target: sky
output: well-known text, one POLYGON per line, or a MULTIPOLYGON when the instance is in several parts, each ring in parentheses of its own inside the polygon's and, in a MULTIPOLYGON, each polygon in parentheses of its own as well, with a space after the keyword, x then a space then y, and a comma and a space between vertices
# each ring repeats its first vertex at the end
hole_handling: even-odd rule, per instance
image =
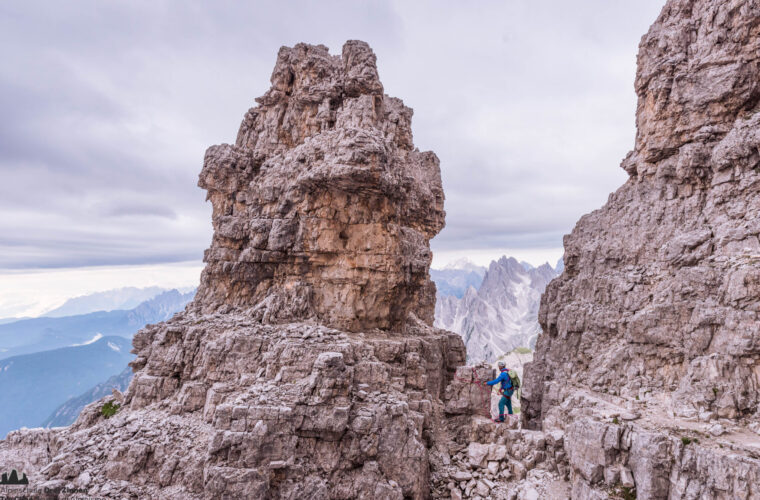
POLYGON ((243 113, 267 90, 278 47, 303 42, 324 44, 337 54, 346 39, 364 39, 374 48, 386 94, 402 98, 414 111, 413 130, 416 147, 439 155, 446 198, 447 226, 431 243, 437 268, 464 256, 481 265, 506 253, 536 265, 562 256, 562 240, 581 215, 599 207, 627 178, 619 163, 634 143, 636 98, 633 88, 638 41, 658 15, 665 0, 607 0, 399 1, 90 1, 6 0, 0 4, 0 227, 0 317, 34 315, 59 305, 65 298, 122 286, 189 286, 198 283, 203 251, 211 243, 211 208, 196 181, 207 146, 234 141, 243 113))

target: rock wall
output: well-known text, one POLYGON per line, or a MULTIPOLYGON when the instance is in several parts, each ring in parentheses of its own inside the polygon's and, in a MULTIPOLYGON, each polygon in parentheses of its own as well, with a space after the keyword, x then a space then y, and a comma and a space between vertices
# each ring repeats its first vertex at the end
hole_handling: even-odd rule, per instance
POLYGON ((341 56, 330 56, 326 47, 301 44, 280 50, 269 90, 245 116, 235 145, 214 146, 207 151, 199 183, 207 192, 213 207, 214 238, 207 253, 196 305, 203 313, 230 306, 256 309, 256 313, 271 322, 313 318, 320 323, 353 331, 371 328, 398 329, 411 313, 432 325, 436 291, 427 274, 432 256, 427 242, 444 227, 443 195, 438 159, 432 152, 419 152, 413 145, 411 129, 412 110, 396 99, 384 95, 371 49, 364 42, 348 41, 341 56))
POLYGON ((635 86, 638 97, 636 145, 621 164, 631 178, 600 209, 582 217, 565 241, 565 272, 547 287, 538 316, 544 332, 539 338, 535 361, 525 369, 524 424, 532 428, 569 427, 566 444, 582 450, 571 454, 575 498, 606 498, 602 492, 620 480, 613 463, 632 471, 638 498, 748 498, 756 498, 760 465, 754 450, 757 436, 746 429, 757 428, 760 408, 760 267, 760 58, 760 1, 670 0, 641 42, 635 86), (624 428, 611 422, 613 413, 600 411, 603 399, 631 419, 624 428), (571 403, 589 407, 583 422, 566 407, 571 403), (579 391, 592 391, 595 397, 578 399, 579 391), (701 440, 706 443, 684 446, 681 441, 701 440))
MULTIPOLYGON (((532 371, 534 387, 568 377, 595 389, 611 388, 623 395, 636 395, 648 389, 671 393, 680 412, 691 413, 709 409, 729 418, 756 414, 760 380, 760 346, 758 281, 760 182, 760 115, 757 111, 760 97, 760 2, 670 1, 641 43, 636 89, 639 96, 636 147, 622 163, 631 176, 603 208, 583 217, 565 241, 565 273, 548 286, 539 315, 544 331, 532 371)), ((528 419, 539 421, 543 406, 538 398, 528 398, 534 408, 528 419)))

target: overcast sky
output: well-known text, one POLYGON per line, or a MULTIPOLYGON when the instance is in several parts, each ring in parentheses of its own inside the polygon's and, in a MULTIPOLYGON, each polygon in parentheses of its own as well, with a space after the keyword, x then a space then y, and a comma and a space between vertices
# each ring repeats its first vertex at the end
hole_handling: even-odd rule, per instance
POLYGON ((302 1, 298 2, 178 1, 5 1, 0 4, 0 176, 0 317, 35 312, 69 296, 119 285, 151 286, 181 263, 185 284, 196 282, 200 259, 211 238, 210 206, 196 184, 206 147, 234 140, 244 112, 267 90, 278 47, 299 42, 322 43, 338 54, 346 39, 364 39, 374 48, 385 91, 415 109, 413 128, 416 146, 440 156, 446 198, 447 228, 432 241, 436 266, 465 255, 482 264, 506 252, 537 264, 561 256, 562 238, 581 215, 600 206, 627 177, 618 164, 633 144, 635 99, 633 84, 637 44, 659 12, 664 0, 506 0, 499 2, 423 1, 302 1), (93 265, 112 280, 93 278, 93 265), (34 287, 47 281, 57 294, 34 287))

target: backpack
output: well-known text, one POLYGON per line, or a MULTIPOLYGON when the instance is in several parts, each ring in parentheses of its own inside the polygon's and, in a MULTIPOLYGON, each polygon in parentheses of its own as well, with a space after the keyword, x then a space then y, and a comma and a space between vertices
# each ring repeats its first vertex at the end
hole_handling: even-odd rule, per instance
POLYGON ((510 369, 509 371, 508 369, 508 374, 512 382, 514 389, 520 389, 521 386, 521 382, 518 373, 514 370, 510 369))
POLYGON ((506 372, 507 378, 501 380, 499 392, 502 396, 511 397, 516 389, 513 383, 512 378, 510 375, 509 370, 501 370, 501 376, 506 372))
POLYGON ((513 369, 508 370, 508 374, 511 380, 514 391, 517 393, 518 400, 520 396, 521 382, 518 373, 513 369))

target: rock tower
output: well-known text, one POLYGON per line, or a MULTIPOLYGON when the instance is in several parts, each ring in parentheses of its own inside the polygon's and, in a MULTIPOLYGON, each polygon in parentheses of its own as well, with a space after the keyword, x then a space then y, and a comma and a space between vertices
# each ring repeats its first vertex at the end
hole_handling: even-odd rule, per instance
POLYGON ((235 145, 214 146, 207 151, 199 185, 205 189, 213 206, 214 235, 196 302, 200 311, 207 312, 229 307, 255 308, 254 314, 268 322, 313 319, 320 323, 352 331, 401 328, 411 314, 431 325, 436 295, 428 271, 432 256, 427 242, 444 227, 443 195, 438 160, 433 152, 419 152, 413 145, 411 129, 412 110, 396 99, 384 95, 371 49, 364 42, 348 41, 341 56, 331 56, 325 46, 300 45, 280 50, 271 80, 272 87, 245 116, 235 145))
POLYGON ((301 44, 280 50, 269 90, 245 116, 235 144, 209 147, 199 181, 213 206, 214 235, 195 301, 168 322, 146 327, 134 337, 134 379, 125 394, 113 397, 122 405, 116 415, 106 419, 99 412, 104 400, 87 407, 73 426, 64 429, 17 431, 0 444, 0 465, 13 464, 28 473, 33 486, 85 488, 90 496, 121 498, 311 498, 426 498, 430 496, 429 450, 439 429, 444 389, 465 356, 460 336, 432 328, 435 290, 428 273, 431 257, 428 241, 444 226, 443 195, 437 156, 414 148, 411 131, 412 111, 398 99, 384 95, 372 50, 362 41, 348 41, 339 57, 330 55, 326 47, 301 44))

